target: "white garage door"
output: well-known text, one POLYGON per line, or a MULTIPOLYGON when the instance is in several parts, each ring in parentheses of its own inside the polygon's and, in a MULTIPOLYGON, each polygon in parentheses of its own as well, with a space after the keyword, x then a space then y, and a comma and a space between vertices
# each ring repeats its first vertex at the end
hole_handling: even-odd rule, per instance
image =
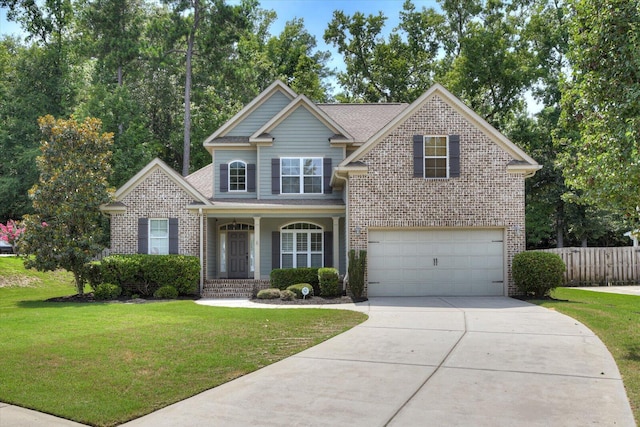
POLYGON ((503 231, 499 229, 451 229, 433 230, 396 229, 392 230, 369 230, 368 259, 368 296, 485 296, 504 295, 503 270, 504 263, 503 252, 503 231))

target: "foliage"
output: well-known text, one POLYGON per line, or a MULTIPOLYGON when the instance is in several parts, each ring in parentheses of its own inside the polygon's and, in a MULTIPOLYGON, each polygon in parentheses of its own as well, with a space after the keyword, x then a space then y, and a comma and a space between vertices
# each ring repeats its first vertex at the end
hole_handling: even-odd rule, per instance
POLYGON ((319 286, 320 290, 320 295, 326 297, 333 297, 340 296, 341 292, 339 274, 338 270, 334 268, 320 268, 318 271, 319 286))
POLYGON ((100 261, 93 261, 85 264, 83 272, 83 277, 93 290, 96 290, 99 285, 103 283, 102 274, 102 267, 100 261))
POLYGON ((280 298, 281 294, 281 293, 280 289, 274 288, 270 288, 268 289, 263 289, 258 292, 256 298, 261 299, 276 299, 280 298))
POLYGON ((112 255, 103 259, 101 263, 101 275, 104 282, 117 284, 130 294, 136 293, 145 296, 151 296, 159 288, 163 286, 170 286, 176 289, 180 295, 191 295, 197 292, 200 270, 200 263, 198 258, 194 256, 174 255, 158 255, 137 254, 133 255, 112 255))
POLYGON ((155 298, 168 299, 175 299, 179 296, 178 292, 175 287, 168 285, 166 285, 159 288, 155 291, 153 295, 155 298))
POLYGON ((638 314, 638 305, 640 297, 632 295, 623 295, 561 287, 555 289, 552 293, 554 300, 530 301, 572 317, 584 324, 591 330, 603 341, 614 358, 624 382, 625 389, 635 416, 636 423, 640 423, 640 360, 637 356, 638 345, 637 332, 640 328, 640 318, 638 314))
POLYGON ((99 285, 94 289, 94 298, 97 300, 112 300, 116 299, 120 296, 122 292, 122 288, 116 285, 108 283, 103 283, 99 285))
POLYGON ((308 283, 312 286, 315 293, 320 294, 318 278, 318 268, 308 267, 302 267, 304 268, 273 269, 270 274, 270 278, 272 287, 283 290, 294 284, 301 283, 308 283))
POLYGON ((147 304, 97 304, 44 302, 49 298, 69 295, 71 275, 63 271, 44 273, 25 269, 18 258, 0 257, 0 281, 5 281, 7 272, 21 282, 28 278, 38 281, 31 287, 0 287, 0 346, 2 353, 0 360, 0 400, 93 426, 116 426, 220 385, 304 350, 350 328, 366 319, 366 315, 346 310, 305 310, 293 309, 263 310, 199 306, 191 301, 156 302, 147 304), (32 375, 35 366, 39 375, 32 375))
POLYGON ((9 220, 6 224, 7 225, 0 223, 0 239, 8 243, 15 250, 18 240, 24 231, 24 227, 21 227, 19 222, 13 220, 9 220))
POLYGON ((514 281, 519 291, 526 295, 531 295, 535 297, 543 297, 549 294, 550 291, 562 284, 564 274, 566 267, 560 256, 554 253, 533 251, 521 252, 515 255, 512 264, 512 272, 514 281))
POLYGON ((298 283, 287 287, 286 290, 294 293, 298 299, 309 298, 313 296, 314 296, 314 290, 312 286, 308 283, 298 283), (308 296, 304 296, 303 292, 303 288, 305 288, 306 287, 309 291, 308 296))
POLYGON ((297 297, 296 293, 294 291, 290 290, 286 289, 288 290, 281 291, 280 294, 280 299, 284 301, 292 301, 296 299, 297 297))
POLYGON ((41 144, 41 155, 37 160, 40 177, 38 183, 29 191, 33 201, 34 214, 25 216, 25 231, 19 243, 19 253, 25 256, 25 266, 43 271, 49 271, 62 268, 73 273, 78 294, 83 294, 85 282, 83 275, 84 265, 104 248, 100 243, 102 236, 100 205, 111 201, 111 192, 107 180, 110 169, 112 134, 101 133, 101 123, 99 119, 88 118, 79 124, 73 117, 68 120, 44 116, 38 120, 44 138, 41 144))
POLYGON ((562 98, 562 126, 567 132, 557 140, 563 151, 561 161, 568 184, 581 191, 581 198, 587 202, 624 214, 634 224, 640 223, 640 194, 637 190, 640 184, 640 132, 640 36, 638 30, 640 23, 640 11, 638 1, 618 0, 574 0, 573 4, 573 15, 569 25, 570 45, 569 56, 572 73, 566 84, 562 98))
POLYGON ((358 253, 354 249, 350 250, 348 255, 349 259, 348 274, 348 285, 350 290, 354 297, 358 299, 363 297, 365 285, 366 261, 366 251, 361 249, 358 253))

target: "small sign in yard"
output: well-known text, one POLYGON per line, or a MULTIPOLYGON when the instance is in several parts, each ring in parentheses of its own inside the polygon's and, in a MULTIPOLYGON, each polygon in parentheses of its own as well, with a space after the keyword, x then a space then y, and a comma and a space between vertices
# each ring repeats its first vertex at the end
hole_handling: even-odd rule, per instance
POLYGON ((309 288, 305 286, 306 287, 303 287, 301 291, 303 295, 303 299, 306 299, 306 297, 309 293, 310 292, 309 288))

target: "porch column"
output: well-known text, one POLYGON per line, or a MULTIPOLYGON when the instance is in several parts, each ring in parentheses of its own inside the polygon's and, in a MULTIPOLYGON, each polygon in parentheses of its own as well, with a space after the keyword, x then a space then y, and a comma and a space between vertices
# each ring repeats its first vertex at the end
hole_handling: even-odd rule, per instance
POLYGON ((261 257, 260 242, 260 223, 261 217, 254 217, 254 267, 254 280, 260 280, 260 261, 261 257))
POLYGON ((340 266, 339 265, 339 252, 340 248, 339 235, 340 237, 339 230, 339 221, 340 217, 332 217, 333 223, 333 267, 339 270, 340 266))

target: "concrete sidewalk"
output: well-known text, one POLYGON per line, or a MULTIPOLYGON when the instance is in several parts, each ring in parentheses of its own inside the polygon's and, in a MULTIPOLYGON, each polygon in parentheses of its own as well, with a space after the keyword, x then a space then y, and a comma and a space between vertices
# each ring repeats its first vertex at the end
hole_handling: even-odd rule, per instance
MULTIPOLYGON (((366 322, 330 340, 277 363, 128 423, 124 426, 283 426, 294 425, 317 426, 384 426, 458 425, 463 426, 580 426, 596 424, 631 427, 635 424, 618 369, 604 344, 582 324, 562 314, 520 301, 503 297, 479 298, 373 298, 367 303, 342 306, 320 306, 327 309, 351 308, 370 315, 366 322)), ((10 406, 0 407, 0 426, 72 426, 77 424, 43 415, 42 422, 32 422, 33 412, 10 406)), ((200 304, 278 309, 292 307, 256 304, 243 300, 199 300, 200 304)))
POLYGON ((597 292, 614 293, 630 295, 640 296, 640 286, 596 286, 592 287, 578 287, 574 289, 576 289, 593 291, 597 292))

